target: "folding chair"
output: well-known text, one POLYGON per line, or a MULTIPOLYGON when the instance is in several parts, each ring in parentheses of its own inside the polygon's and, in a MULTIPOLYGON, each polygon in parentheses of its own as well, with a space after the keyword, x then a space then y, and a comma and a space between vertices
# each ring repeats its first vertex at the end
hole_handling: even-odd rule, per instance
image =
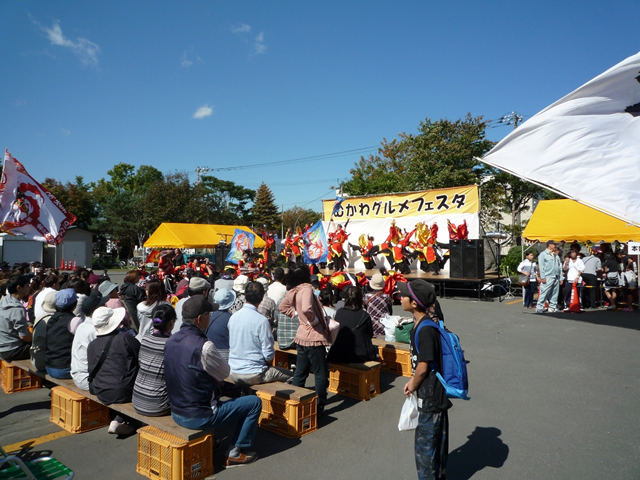
POLYGON ((29 461, 24 461, 15 455, 8 455, 2 447, 0 447, 0 480, 9 479, 52 480, 56 479, 65 480, 70 480, 74 478, 74 472, 58 461, 51 457, 42 457, 29 461))

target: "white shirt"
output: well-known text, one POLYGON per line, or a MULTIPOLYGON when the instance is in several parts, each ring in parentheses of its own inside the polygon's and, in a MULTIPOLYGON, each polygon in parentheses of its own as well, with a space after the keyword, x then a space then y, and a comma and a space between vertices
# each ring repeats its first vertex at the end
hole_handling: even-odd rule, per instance
POLYGON ((84 321, 78 327, 75 334, 72 345, 71 357, 71 375, 77 387, 84 390, 89 390, 88 377, 89 377, 87 355, 87 347, 90 342, 96 338, 96 331, 90 317, 86 317, 84 321))
POLYGON ((273 299, 277 306, 281 302, 284 297, 286 293, 286 286, 281 283, 276 281, 269 285, 267 292, 267 296, 272 299, 273 299))
POLYGON ((536 276, 537 271, 537 264, 525 258, 519 265, 516 270, 520 273, 530 273, 529 279, 530 283, 538 282, 536 276))
POLYGON ((574 262, 571 258, 568 263, 567 278, 568 283, 574 283, 574 282, 578 276, 579 272, 584 272, 584 264, 581 259, 577 258, 574 262))

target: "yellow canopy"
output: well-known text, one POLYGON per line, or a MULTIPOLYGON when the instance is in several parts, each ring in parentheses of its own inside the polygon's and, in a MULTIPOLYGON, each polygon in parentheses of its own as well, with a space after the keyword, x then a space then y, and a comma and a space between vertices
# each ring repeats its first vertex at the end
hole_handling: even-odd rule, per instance
POLYGON ((625 243, 629 241, 640 241, 640 228, 630 225, 626 222, 618 219, 572 200, 564 199, 560 200, 546 200, 539 202, 522 235, 527 241, 546 241, 552 239, 558 241, 572 242, 573 241, 598 243, 602 241, 607 242, 619 241, 625 243))
POLYGON ((174 223, 162 223, 144 244, 145 247, 152 248, 212 248, 218 245, 221 240, 230 243, 236 228, 255 234, 254 248, 261 248, 265 246, 264 240, 249 228, 245 226, 200 224, 174 223))

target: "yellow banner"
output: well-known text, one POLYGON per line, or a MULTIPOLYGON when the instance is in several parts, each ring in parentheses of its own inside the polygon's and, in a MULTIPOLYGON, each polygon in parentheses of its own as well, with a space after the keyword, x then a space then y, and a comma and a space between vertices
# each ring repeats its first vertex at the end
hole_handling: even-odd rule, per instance
MULTIPOLYGON (((477 186, 463 186, 450 188, 400 194, 360 197, 347 197, 336 207, 336 211, 333 215, 333 219, 366 219, 397 218, 435 214, 479 213, 479 195, 477 186)), ((333 200, 323 200, 323 212, 325 221, 329 221, 337 201, 333 200)))

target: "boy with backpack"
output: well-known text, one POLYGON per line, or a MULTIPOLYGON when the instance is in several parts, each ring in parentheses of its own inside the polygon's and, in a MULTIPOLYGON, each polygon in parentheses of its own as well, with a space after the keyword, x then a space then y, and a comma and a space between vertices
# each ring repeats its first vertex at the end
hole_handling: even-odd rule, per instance
POLYGON ((401 304, 404 311, 411 312, 414 319, 414 328, 411 335, 410 348, 413 376, 404 387, 404 393, 409 396, 413 394, 417 395, 419 415, 418 425, 416 429, 414 446, 417 471, 419 480, 445 479, 448 454, 448 435, 449 429, 448 410, 453 404, 448 400, 445 388, 436 374, 443 372, 442 342, 438 328, 418 328, 424 320, 426 326, 434 326, 428 311, 437 298, 432 285, 421 279, 416 279, 409 282, 397 284, 402 296, 401 304))

